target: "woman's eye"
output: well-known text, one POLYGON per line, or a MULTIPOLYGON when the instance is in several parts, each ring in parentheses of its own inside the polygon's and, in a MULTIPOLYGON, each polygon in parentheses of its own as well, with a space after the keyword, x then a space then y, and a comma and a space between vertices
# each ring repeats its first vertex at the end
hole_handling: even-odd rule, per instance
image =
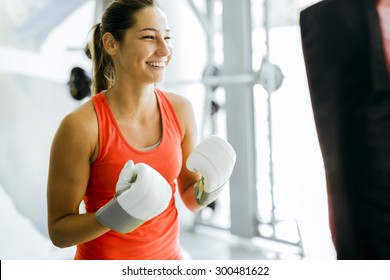
POLYGON ((154 36, 150 35, 146 35, 148 36, 144 36, 141 38, 146 39, 154 39, 154 36))

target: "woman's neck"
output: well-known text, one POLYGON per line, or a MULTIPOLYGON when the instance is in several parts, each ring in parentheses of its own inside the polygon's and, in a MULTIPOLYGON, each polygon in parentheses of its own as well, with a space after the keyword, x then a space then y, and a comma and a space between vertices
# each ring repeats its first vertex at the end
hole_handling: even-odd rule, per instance
POLYGON ((150 85, 142 87, 139 86, 137 87, 127 84, 125 86, 116 84, 106 91, 106 96, 111 108, 115 112, 120 115, 136 115, 143 114, 156 106, 157 102, 154 92, 154 85, 150 85))

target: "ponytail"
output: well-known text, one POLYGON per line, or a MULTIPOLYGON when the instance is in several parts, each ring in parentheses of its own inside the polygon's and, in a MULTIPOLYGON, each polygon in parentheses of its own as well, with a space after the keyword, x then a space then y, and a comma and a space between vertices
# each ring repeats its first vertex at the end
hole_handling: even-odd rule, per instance
POLYGON ((93 64, 93 74, 92 91, 92 95, 96 94, 111 87, 114 83, 115 79, 115 70, 113 62, 110 56, 106 52, 103 46, 102 39, 102 28, 101 23, 96 23, 92 28, 92 39, 90 48, 91 52, 91 56, 93 64))

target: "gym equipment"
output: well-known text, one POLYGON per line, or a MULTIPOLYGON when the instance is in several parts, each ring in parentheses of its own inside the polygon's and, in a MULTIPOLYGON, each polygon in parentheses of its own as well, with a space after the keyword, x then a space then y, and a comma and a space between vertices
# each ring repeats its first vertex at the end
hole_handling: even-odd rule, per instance
POLYGON ((390 259, 390 254, 390 101, 390 92, 388 74, 386 67, 381 34, 376 7, 376 1, 366 0, 324 0, 307 8, 301 12, 300 19, 302 42, 315 121, 326 172, 330 225, 338 259, 390 259))

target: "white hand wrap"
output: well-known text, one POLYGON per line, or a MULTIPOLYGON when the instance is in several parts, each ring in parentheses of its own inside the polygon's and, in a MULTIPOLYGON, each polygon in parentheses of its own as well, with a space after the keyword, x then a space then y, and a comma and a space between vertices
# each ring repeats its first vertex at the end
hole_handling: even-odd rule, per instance
POLYGON ((236 154, 232 146, 225 140, 217 136, 210 136, 199 144, 188 157, 186 164, 187 168, 191 171, 198 172, 203 176, 202 180, 195 185, 195 196, 198 204, 202 206, 207 205, 217 199, 221 192, 225 183, 228 181, 232 173, 236 159, 236 154))
POLYGON ((139 163, 135 165, 132 161, 128 161, 125 165, 120 174, 116 187, 116 194, 112 200, 96 212, 96 219, 102 224, 120 233, 126 233, 130 232, 138 227, 148 220, 158 215, 166 209, 172 197, 172 189, 165 179, 155 170, 151 167, 143 163, 139 163))

